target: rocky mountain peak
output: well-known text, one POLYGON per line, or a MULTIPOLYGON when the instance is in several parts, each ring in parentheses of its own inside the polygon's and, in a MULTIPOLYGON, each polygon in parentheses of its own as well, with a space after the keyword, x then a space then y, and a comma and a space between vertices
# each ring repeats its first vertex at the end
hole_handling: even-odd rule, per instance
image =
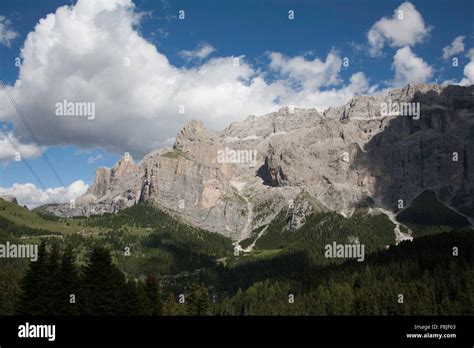
POLYGON ((303 109, 287 107, 263 116, 251 116, 242 122, 235 122, 220 132, 205 129, 201 121, 190 121, 179 131, 174 148, 151 152, 138 164, 124 157, 111 169, 101 168, 97 170, 95 182, 84 196, 79 199, 75 209, 58 206, 48 208, 60 216, 86 215, 117 211, 140 201, 149 201, 180 216, 184 220, 200 227, 227 235, 237 240, 248 237, 252 231, 268 223, 283 209, 287 209, 289 201, 300 201, 305 213, 294 219, 294 227, 303 223, 306 212, 327 209, 348 215, 369 200, 375 207, 394 212, 398 209, 397 204, 401 199, 406 206, 423 191, 431 190, 446 204, 467 216, 474 217, 474 87, 411 84, 403 88, 390 91, 383 95, 355 97, 344 105, 327 109, 322 114, 315 109, 303 109), (390 103, 419 103, 419 115, 383 113, 383 107, 390 103))
POLYGON ((182 128, 178 133, 176 137, 175 145, 173 146, 177 149, 180 149, 187 145, 187 144, 200 141, 204 139, 206 131, 204 127, 203 122, 199 120, 192 120, 185 124, 182 128))
POLYGON ((131 155, 127 152, 121 158, 113 167, 111 172, 112 176, 120 176, 127 175, 134 171, 134 170, 136 166, 131 155))

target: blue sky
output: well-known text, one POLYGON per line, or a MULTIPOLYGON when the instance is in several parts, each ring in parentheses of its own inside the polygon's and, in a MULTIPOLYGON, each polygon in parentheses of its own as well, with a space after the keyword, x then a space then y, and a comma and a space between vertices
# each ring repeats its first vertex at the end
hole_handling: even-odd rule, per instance
MULTIPOLYGON (((58 25, 61 14, 56 15, 56 26, 40 33, 35 27, 40 20, 65 5, 74 6, 76 1, 2 0, 0 4, 0 36, 10 30, 15 38, 0 40, 0 77, 9 86, 18 104, 31 124, 43 148, 35 150, 31 135, 23 129, 5 98, 0 100, 0 120, 18 144, 33 144, 25 153, 28 162, 46 187, 53 188, 61 186, 41 152, 45 151, 66 187, 80 179, 91 185, 96 167, 113 165, 123 152, 129 151, 139 158, 150 149, 165 145, 172 145, 172 138, 183 123, 194 118, 204 118, 207 127, 221 128, 232 121, 244 119, 247 114, 270 111, 290 102, 305 107, 313 106, 323 109, 332 103, 342 103, 355 94, 380 92, 387 88, 400 86, 406 82, 458 83, 473 84, 465 68, 473 58, 468 53, 474 46, 474 2, 457 0, 412 1, 405 8, 407 18, 402 26, 393 20, 394 11, 404 3, 400 1, 342 1, 256 1, 175 1, 135 0, 133 9, 125 4, 117 10, 104 19, 102 14, 110 9, 77 9, 79 20, 90 20, 110 38, 102 43, 101 37, 89 40, 68 27, 67 20, 58 25), (66 123, 56 118, 43 118, 55 102, 64 99, 78 95, 97 104, 98 122, 75 121, 66 123), (128 50, 118 60, 132 53, 133 78, 129 84, 126 76, 119 82, 110 80, 117 76, 117 71, 107 78, 94 80, 93 76, 106 73, 111 54, 125 46, 128 50), (224 98, 235 92, 249 108, 230 106, 231 112, 221 112, 219 95, 207 97, 214 83, 224 98), (117 33, 113 17, 120 15, 130 18, 119 25, 131 23, 117 46, 105 47, 117 33), (215 76, 227 71, 226 60, 241 57, 243 72, 223 77, 215 76), (123 105, 110 105, 110 99, 140 91, 146 101, 142 104, 139 97, 123 98, 123 105), (166 91, 152 87, 160 83, 170 83, 177 88, 173 95, 165 97, 166 91), (443 50, 461 35, 462 49, 452 47, 452 53, 443 58, 443 50), (172 103, 186 104, 186 115, 181 119, 173 113, 177 106, 172 103), (384 47, 376 47, 368 41, 370 31, 384 47), (85 81, 60 86, 67 79, 76 81, 76 77, 85 81), (22 56, 22 68, 14 66, 15 58, 22 56), (44 81, 28 83, 28 74, 44 81), (134 48, 135 33, 144 40, 134 48), (84 59, 81 47, 93 50, 84 59), (459 58, 459 67, 452 67, 452 57, 459 58), (288 10, 294 10, 295 20, 288 20, 288 10), (349 67, 341 66, 341 59, 349 58, 349 67), (151 88, 147 78, 150 74, 156 77, 151 88), (178 19, 179 10, 185 10, 185 20, 178 19), (56 42, 53 47, 42 51, 47 42, 56 42), (29 33, 33 37, 29 45, 24 42, 29 33), (54 81, 54 91, 49 92, 50 82, 54 81), (44 96, 52 96, 48 107, 44 96), (195 99, 202 100, 203 106, 195 104, 195 99), (14 85, 18 80, 23 80, 21 86, 14 85), (332 91, 329 99, 324 92, 332 91), (151 44, 157 52, 150 52, 151 44), (18 76, 21 68, 24 76, 18 76)), ((16 162, 4 155, 0 177, 0 192, 4 193, 15 184, 33 183, 35 190, 44 190, 22 161, 16 162)))

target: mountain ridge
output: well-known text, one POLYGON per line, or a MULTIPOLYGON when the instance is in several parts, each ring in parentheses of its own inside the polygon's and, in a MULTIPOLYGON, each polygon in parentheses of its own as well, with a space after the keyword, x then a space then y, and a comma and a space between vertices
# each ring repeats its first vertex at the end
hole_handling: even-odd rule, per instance
POLYGON ((410 84, 403 88, 392 90, 384 96, 357 96, 342 106, 328 108, 321 113, 317 110, 286 107, 264 116, 249 116, 244 121, 232 123, 222 131, 207 130, 201 121, 190 121, 179 131, 173 148, 164 148, 150 152, 137 164, 129 154, 125 154, 112 168, 97 168, 95 180, 84 195, 76 200, 73 206, 66 204, 48 207, 48 211, 62 217, 114 213, 140 202, 151 202, 159 207, 177 214, 190 224, 228 236, 237 241, 248 238, 253 231, 271 222, 281 210, 299 206, 305 209, 294 209, 293 228, 297 229, 305 221, 305 217, 315 211, 335 211, 349 217, 357 207, 366 206, 369 199, 377 207, 396 213, 404 208, 423 191, 430 189, 435 191, 440 200, 471 218, 474 214, 474 87, 410 84), (382 115, 382 108, 387 104, 419 103, 420 117, 410 116, 382 115))

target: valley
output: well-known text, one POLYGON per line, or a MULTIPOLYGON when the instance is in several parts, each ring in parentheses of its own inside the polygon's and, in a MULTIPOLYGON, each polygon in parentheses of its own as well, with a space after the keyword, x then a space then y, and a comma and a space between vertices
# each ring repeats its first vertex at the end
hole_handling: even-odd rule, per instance
POLYGON ((128 152, 111 168, 97 167, 95 180, 86 193, 69 204, 49 204, 30 209, 18 205, 13 198, 0 199, 0 242, 41 245, 38 262, 10 259, 0 263, 0 313, 10 315, 19 313, 193 315, 384 315, 472 313, 474 287, 472 218, 474 161, 471 153, 474 103, 474 87, 445 86, 418 84, 391 91, 384 97, 356 97, 344 106, 328 109, 321 113, 314 109, 281 109, 277 112, 232 124, 221 132, 205 129, 201 121, 193 121, 185 125, 177 135, 174 146, 150 152, 137 164, 128 152), (420 107, 419 117, 379 117, 380 107, 386 100, 418 102, 420 107), (48 304, 49 294, 36 295, 34 281, 52 283, 50 291, 65 294, 77 288, 78 305, 48 304), (127 305, 111 302, 102 296, 114 290, 128 300, 127 305), (221 155, 250 150, 252 161, 240 161, 221 155), (62 267, 68 267, 63 285, 48 277, 62 267), (407 299, 406 306, 396 301, 402 292, 407 299), (453 162, 453 150, 459 154, 453 162), (35 306, 24 302, 27 297, 35 306))
MULTIPOLYGON (((254 247, 243 246, 220 234, 205 231, 178 220, 150 204, 141 203, 117 213, 83 218, 54 219, 42 216, 42 210, 31 211, 11 203, 0 201, 3 207, 2 221, 11 223, 8 230, 3 230, 0 239, 15 242, 15 237, 23 243, 40 243, 45 240, 50 247, 58 246, 62 250, 73 248, 76 267, 86 267, 91 251, 98 247, 109 249, 112 261, 129 282, 135 280, 142 282, 151 274, 156 274, 160 282, 161 301, 166 302, 169 294, 191 296, 195 284, 203 284, 211 300, 208 313, 232 315, 242 314, 368 314, 439 313, 448 309, 430 305, 429 309, 398 309, 384 306, 375 299, 380 310, 364 312, 356 303, 335 303, 348 291, 347 284, 360 282, 357 273, 375 286, 393 286, 386 283, 392 277, 404 277, 405 281, 415 281, 414 275, 406 274, 408 265, 415 260, 410 245, 415 242, 397 240, 394 231, 395 225, 387 215, 362 210, 348 219, 336 213, 322 212, 311 214, 304 225, 294 231, 286 230, 292 214, 290 210, 281 211, 272 223, 251 234, 258 237, 250 243, 254 247), (364 262, 351 261, 346 258, 325 258, 325 246, 334 243, 355 243, 365 246, 364 262), (397 271, 387 278, 385 272, 399 262, 405 263, 404 271, 397 276, 397 271), (339 285, 325 282, 341 273, 346 279, 339 285), (366 278, 372 267, 383 273, 374 279, 366 278), (29 218, 45 230, 27 228, 29 218), (313 296, 328 303, 310 306, 313 296), (288 293, 295 295, 296 301, 290 305, 287 301, 288 293), (235 252, 235 245, 240 245, 239 253, 235 252), (66 229, 64 233, 56 233, 62 228, 66 229), (7 217, 16 218, 13 224, 7 217), (325 296, 321 286, 327 287, 325 296), (402 260, 398 256, 406 254, 402 260)), ((444 248, 444 256, 430 249, 426 257, 439 257, 449 259, 450 247, 460 241, 463 246, 462 257, 449 267, 460 267, 459 277, 464 277, 464 271, 474 272, 471 262, 458 264, 463 259, 472 257, 467 248, 474 248, 474 238, 469 228, 461 229, 455 224, 442 228, 422 229, 424 237, 418 242, 427 247, 444 248)), ((2 314, 15 314, 14 305, 10 302, 21 294, 19 281, 29 264, 23 260, 10 260, 0 265, 0 283, 9 285, 0 301, 2 314)), ((181 308, 178 303, 173 315, 189 315, 185 302, 181 308)), ((353 294, 351 302, 364 294, 353 294)), ((460 278, 469 283, 474 278, 460 278)), ((405 215, 412 214, 408 208, 405 215)), ((411 225, 416 234, 416 225, 411 225)))

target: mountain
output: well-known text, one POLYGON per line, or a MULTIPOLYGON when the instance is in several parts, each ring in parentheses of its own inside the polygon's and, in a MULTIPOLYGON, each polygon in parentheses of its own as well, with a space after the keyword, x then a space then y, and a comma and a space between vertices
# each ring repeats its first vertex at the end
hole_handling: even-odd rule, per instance
POLYGON ((269 224, 282 212, 290 212, 287 229, 298 229, 313 212, 334 211, 349 217, 357 209, 379 210, 393 216, 410 206, 411 202, 427 190, 434 193, 439 202, 473 222, 474 213, 474 86, 445 86, 425 84, 411 84, 401 89, 395 89, 382 96, 357 96, 343 106, 332 107, 321 113, 315 109, 302 109, 287 107, 263 116, 250 116, 245 121, 232 123, 222 131, 207 130, 200 121, 192 121, 184 126, 177 135, 174 147, 157 150, 146 155, 138 164, 126 153, 113 168, 97 168, 94 184, 73 204, 52 205, 42 208, 60 217, 85 216, 117 212, 140 202, 149 202, 191 224, 207 230, 220 233, 239 241, 250 237, 252 232, 269 224))

